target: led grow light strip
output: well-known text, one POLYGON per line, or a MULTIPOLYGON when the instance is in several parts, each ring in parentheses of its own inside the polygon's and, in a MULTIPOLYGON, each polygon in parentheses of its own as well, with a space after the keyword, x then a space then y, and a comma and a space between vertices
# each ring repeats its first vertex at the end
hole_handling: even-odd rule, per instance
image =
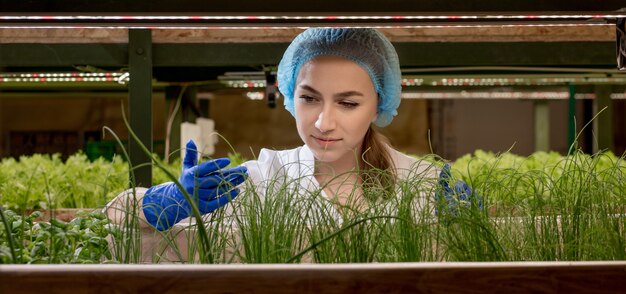
POLYGON ((236 28, 252 28, 257 29, 304 28, 312 26, 337 25, 349 27, 400 28, 470 27, 478 27, 489 26, 499 22, 498 26, 551 26, 550 21, 581 26, 600 25, 596 23, 587 23, 593 19, 603 20, 601 25, 606 24, 608 19, 626 18, 626 12, 602 12, 581 14, 573 12, 565 12, 561 14, 535 14, 519 15, 515 14, 491 15, 231 15, 227 16, 221 15, 0 15, 0 28, 78 28, 96 28, 119 29, 125 28, 150 29, 182 29, 215 28, 221 29, 236 28), (521 22, 517 24, 506 23, 512 21, 521 22))
POLYGON ((229 87, 236 88, 261 88, 266 86, 266 84, 265 80, 236 80, 234 81, 223 81, 222 83, 229 87))
MULTIPOLYGON (((557 100, 569 98, 569 92, 562 91, 560 92, 525 92, 521 91, 511 92, 471 92, 462 91, 458 92, 405 92, 401 94, 401 98, 406 99, 433 99, 431 100, 441 99, 511 99, 515 100, 520 99, 557 100)), ((255 91, 245 92, 246 97, 251 100, 263 100, 265 96, 265 92, 255 91)), ((595 94, 591 93, 575 93, 575 99, 595 99, 595 94)), ((609 96, 613 99, 626 99, 626 93, 613 93, 609 96)))
POLYGON ((251 21, 262 20, 373 20, 534 20, 538 19, 542 20, 551 19, 605 19, 622 18, 626 17, 626 13, 604 13, 584 14, 568 13, 563 14, 497 15, 346 15, 292 16, 288 15, 280 16, 265 15, 253 16, 243 16, 239 15, 221 16, 198 15, 194 16, 172 15, 129 15, 123 16, 101 15, 78 15, 74 16, 58 15, 6 15, 0 16, 0 20, 39 21, 66 21, 70 20, 91 21, 140 21, 153 20, 158 21, 162 20, 169 21, 200 21, 247 20, 251 21))
POLYGON ((0 82, 15 83, 21 83, 19 82, 30 83, 36 82, 40 83, 57 82, 107 82, 118 81, 110 77, 106 78, 100 78, 96 77, 90 78, 45 78, 0 78, 0 82))
MULTIPOLYGON (((116 26, 112 25, 43 25, 11 25, 5 26, 0 23, 0 29, 112 29, 177 29, 181 30, 188 29, 229 30, 240 30, 244 29, 261 30, 296 29, 306 29, 312 26, 291 25, 275 26, 270 25, 266 26, 251 26, 231 25, 233 26, 200 24, 193 26, 188 24, 182 25, 146 25, 136 24, 120 25, 116 26)), ((519 24, 501 24, 497 25, 491 24, 413 24, 381 25, 377 24, 369 25, 364 25, 342 24, 341 27, 350 28, 364 28, 387 29, 417 29, 440 28, 503 28, 526 27, 579 27, 602 26, 612 27, 614 25, 598 23, 555 24, 543 24, 521 23, 519 24)))
POLYGON ((531 77, 527 78, 440 78, 436 79, 418 78, 403 78, 401 82, 402 86, 410 87, 427 85, 430 86, 499 86, 522 85, 563 85, 572 83, 575 84, 586 84, 609 83, 622 83, 626 84, 626 78, 618 77, 607 78, 605 77, 594 77, 558 78, 534 78, 531 77))
MULTIPOLYGON (((524 78, 517 77, 513 78, 427 78, 414 77, 401 78, 401 86, 406 87, 431 86, 500 86, 523 85, 563 85, 571 83, 578 84, 613 83, 617 83, 626 84, 626 77, 583 77, 539 78, 528 77, 524 78)), ((80 73, 65 73, 0 73, 0 82, 70 82, 115 81, 119 83, 127 83, 129 79, 129 72, 80 73)), ((265 79, 239 79, 221 80, 222 84, 232 88, 261 88, 266 86, 265 79)))
POLYGON ((60 73, 53 73, 48 72, 44 73, 0 73, 0 78, 13 78, 20 77, 18 78, 39 77, 116 77, 124 75, 126 73, 116 72, 94 73, 66 73, 68 72, 60 73))
POLYGON ((113 72, 106 72, 104 73, 0 73, 0 82, 9 83, 27 83, 72 82, 108 82, 127 83, 129 79, 129 73, 113 72))
MULTIPOLYGON (((472 91, 461 91, 457 92, 404 92, 401 94, 401 98, 406 99, 545 99, 550 100, 565 99, 569 99, 569 92, 565 91, 542 91, 544 92, 528 91, 492 92, 480 91, 482 92, 472 91)), ((575 99, 595 99, 595 93, 575 93, 575 99)), ((611 99, 626 99, 626 93, 612 93, 610 95, 611 99)))

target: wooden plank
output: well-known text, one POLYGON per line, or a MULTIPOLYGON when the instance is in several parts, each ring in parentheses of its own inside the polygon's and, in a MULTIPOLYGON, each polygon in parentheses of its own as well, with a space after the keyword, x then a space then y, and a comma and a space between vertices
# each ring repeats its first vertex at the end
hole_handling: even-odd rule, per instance
MULTIPOLYGON (((615 41, 615 26, 610 24, 591 26, 559 26, 531 27, 509 26, 479 27, 444 27, 408 29, 404 28, 385 28, 379 29, 393 42, 527 42, 596 41, 611 42, 615 41)), ((248 43, 289 42, 304 29, 292 28, 282 29, 152 29, 153 43, 248 43)), ((126 43, 128 39, 128 29, 80 28, 21 28, 19 29, 0 29, 0 43, 46 43, 50 44, 71 43, 126 43)))
POLYGON ((313 264, 291 265, 274 264, 268 265, 257 264, 251 265, 3 265, 0 269, 0 286, 3 293, 41 293, 42 289, 47 292, 58 293, 181 293, 189 291, 199 291, 217 293, 351 293, 356 292, 379 293, 518 293, 523 292, 550 293, 622 293, 626 288, 626 261, 609 262, 511 262, 489 263, 408 263, 352 264, 313 264))
POLYGON ((38 67, 51 66, 94 65, 92 66, 125 66, 128 62, 128 44, 0 44, 0 67, 17 66, 34 66, 38 67))
MULTIPOLYGON (((615 42, 461 42, 457 43, 397 42, 395 46, 402 66, 558 66, 601 66, 615 69, 615 42)), ((289 43, 195 43, 177 44, 173 43, 153 44, 153 66, 187 66, 191 67, 214 66, 253 66, 277 64, 289 43)), ((97 66, 125 66, 128 61, 127 44, 31 44, 25 43, 15 44, 0 44, 0 67, 35 66, 39 67, 52 66, 90 65, 97 66)))

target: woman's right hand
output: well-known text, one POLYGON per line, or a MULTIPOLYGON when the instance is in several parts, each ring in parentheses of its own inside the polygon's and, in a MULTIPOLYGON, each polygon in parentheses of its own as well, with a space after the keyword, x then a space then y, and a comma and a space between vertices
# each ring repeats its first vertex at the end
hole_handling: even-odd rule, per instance
MULTIPOLYGON (((235 187, 244 182, 247 177, 247 168, 242 166, 224 169, 231 161, 227 158, 221 158, 197 164, 197 149, 195 143, 190 140, 187 144, 182 173, 178 181, 196 205, 202 215, 210 213, 223 206, 238 195, 239 189, 235 187)), ((175 183, 169 182, 149 188, 143 198, 142 208, 147 221, 160 232, 168 229, 179 221, 188 217, 192 214, 192 208, 186 196, 175 183)))

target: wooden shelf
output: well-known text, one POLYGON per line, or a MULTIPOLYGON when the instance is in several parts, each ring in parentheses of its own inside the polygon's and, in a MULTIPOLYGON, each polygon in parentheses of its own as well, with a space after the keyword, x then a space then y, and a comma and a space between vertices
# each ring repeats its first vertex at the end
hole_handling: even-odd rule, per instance
POLYGON ((276 264, 264 265, 259 264, 249 265, 3 265, 0 269, 0 287, 3 293, 39 293, 43 291, 57 293, 149 293, 198 291, 216 293, 351 293, 355 292, 374 293, 508 293, 528 292, 539 293, 618 293, 626 289, 626 261, 610 262, 565 262, 433 263, 327 264, 313 264, 291 265, 276 264))

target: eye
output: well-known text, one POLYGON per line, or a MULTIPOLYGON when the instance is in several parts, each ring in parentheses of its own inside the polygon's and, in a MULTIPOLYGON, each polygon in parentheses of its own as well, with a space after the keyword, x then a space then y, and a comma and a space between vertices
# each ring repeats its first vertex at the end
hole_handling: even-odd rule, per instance
POLYGON ((348 101, 342 101, 338 103, 340 104, 340 105, 348 109, 352 109, 357 107, 359 104, 359 103, 348 101))
POLYGON ((317 101, 317 99, 313 97, 306 95, 300 95, 299 99, 300 98, 304 103, 313 103, 317 101))

